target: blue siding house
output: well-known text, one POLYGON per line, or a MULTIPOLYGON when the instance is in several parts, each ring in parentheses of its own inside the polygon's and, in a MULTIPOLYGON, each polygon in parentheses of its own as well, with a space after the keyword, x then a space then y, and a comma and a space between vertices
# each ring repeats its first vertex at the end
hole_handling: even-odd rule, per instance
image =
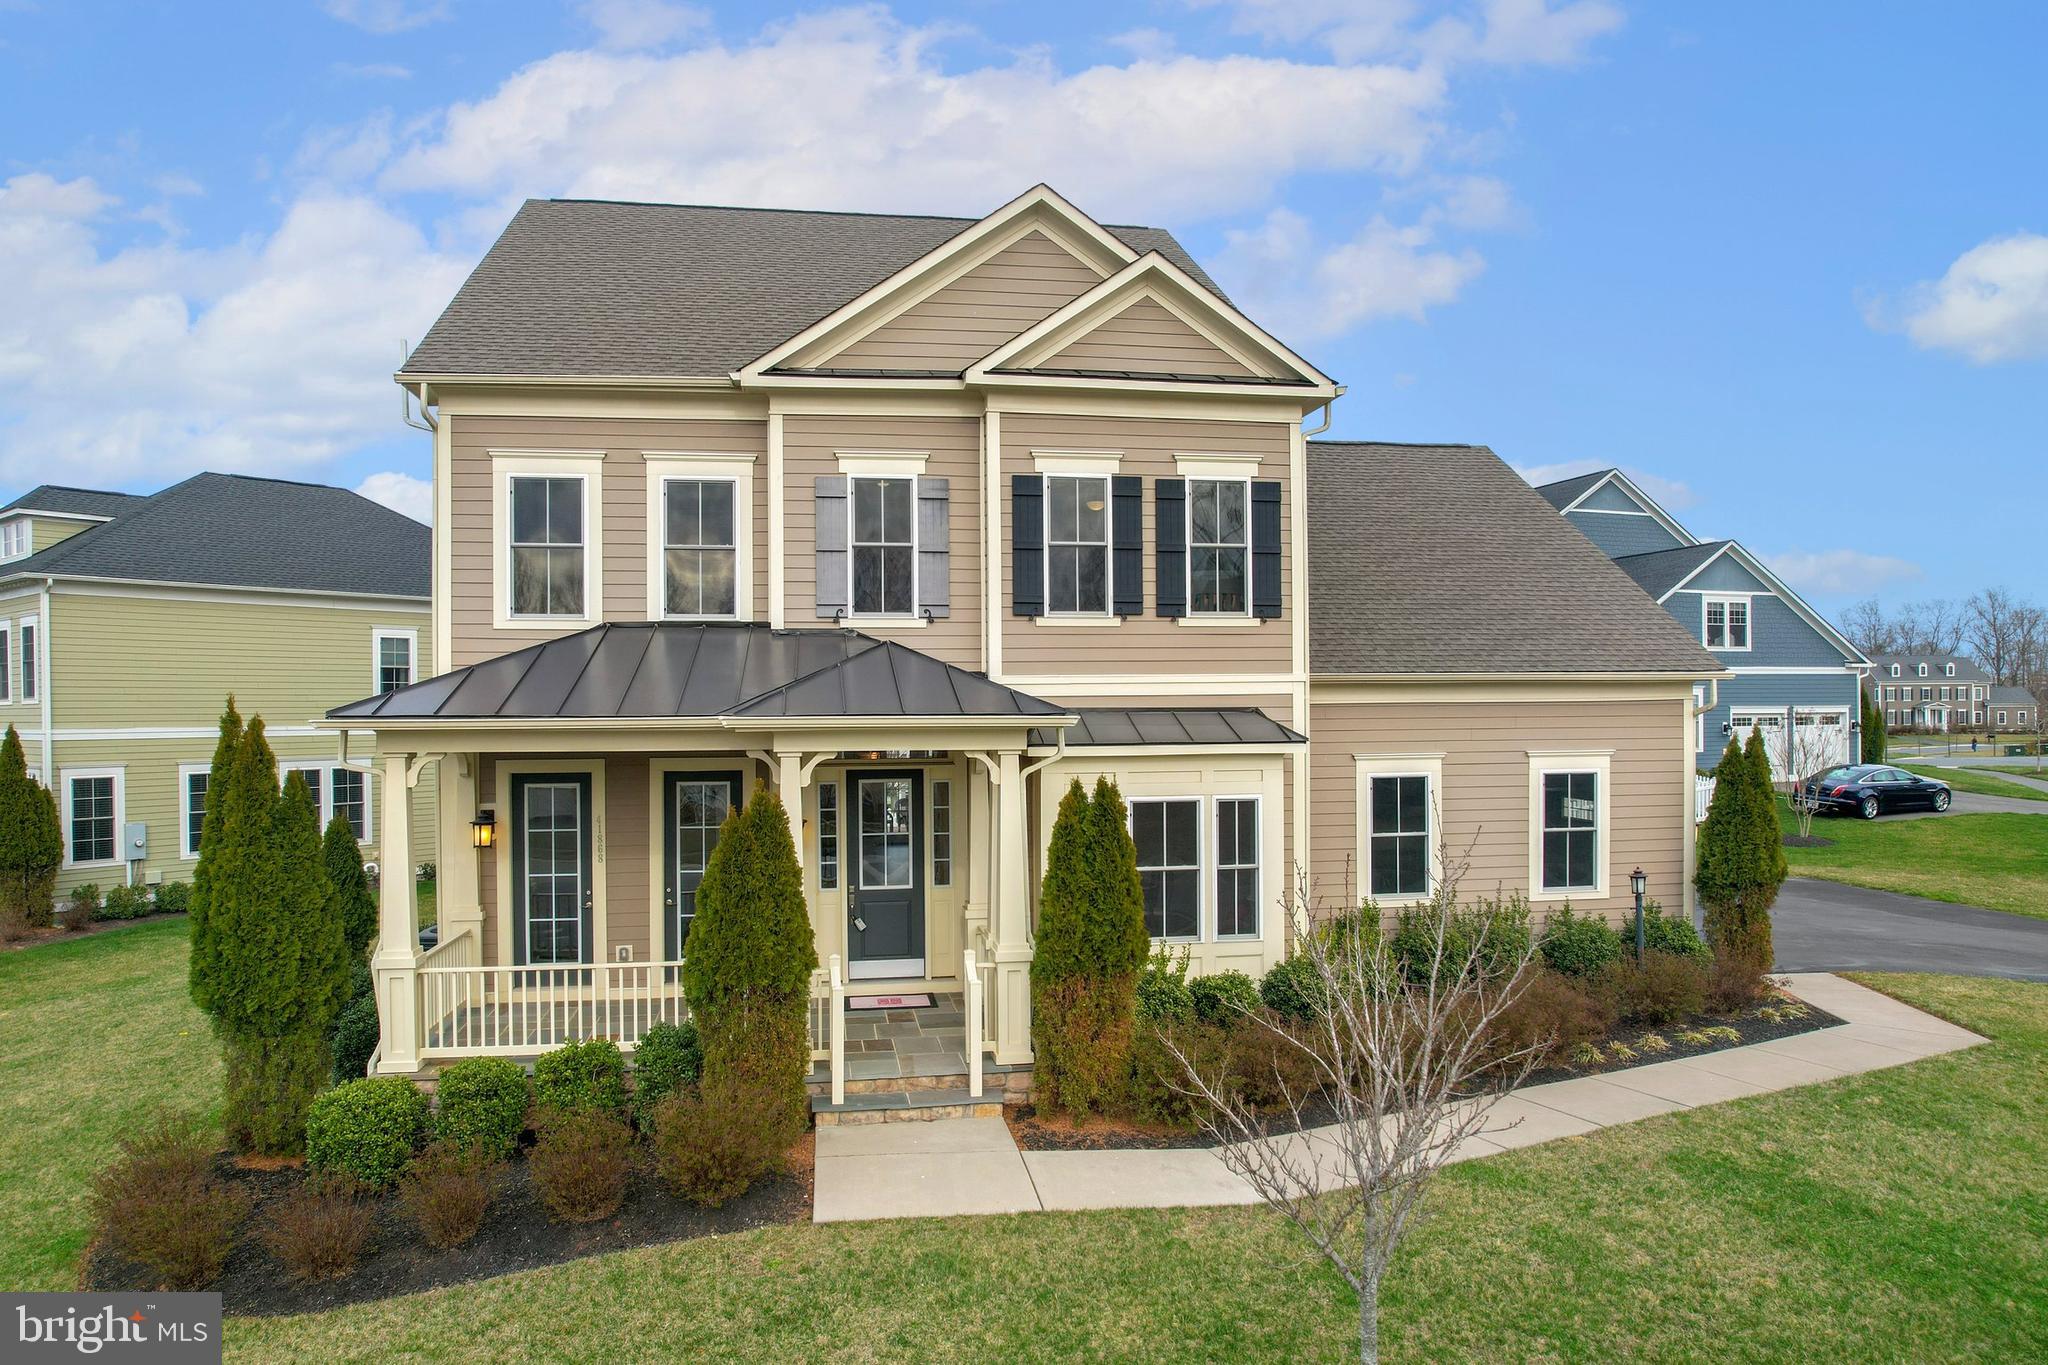
POLYGON ((1857 761, 1862 679, 1872 664, 1847 639, 1743 547, 1734 541, 1701 541, 1617 470, 1608 469, 1545 485, 1537 490, 1716 656, 1735 676, 1698 688, 1697 766, 1712 769, 1730 737, 1745 741, 1752 730, 1762 729, 1776 777, 1787 782, 1835 764, 1857 761))

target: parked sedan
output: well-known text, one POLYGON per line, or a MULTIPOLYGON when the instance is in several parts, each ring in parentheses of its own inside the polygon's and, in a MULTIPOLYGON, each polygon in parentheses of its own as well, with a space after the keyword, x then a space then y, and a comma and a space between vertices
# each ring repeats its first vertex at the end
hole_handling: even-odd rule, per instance
POLYGON ((1834 769, 1808 781, 1805 794, 1823 811, 1858 815, 1867 820, 1889 812, 1911 809, 1948 810, 1952 797, 1951 788, 1941 782, 1884 765, 1858 765, 1834 769))

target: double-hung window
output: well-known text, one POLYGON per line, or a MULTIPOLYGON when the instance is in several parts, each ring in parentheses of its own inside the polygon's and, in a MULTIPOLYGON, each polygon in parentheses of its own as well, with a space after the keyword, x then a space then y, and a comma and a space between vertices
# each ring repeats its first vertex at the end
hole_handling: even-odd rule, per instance
POLYGON ((674 617, 735 617, 737 594, 736 484, 732 479, 671 478, 663 480, 664 613, 674 617))
POLYGON ((27 517, 16 517, 0 525, 0 560, 11 560, 28 556, 32 547, 32 523, 27 517))
POLYGON ((1245 615, 1249 609, 1249 480, 1192 478, 1188 481, 1189 551, 1189 610, 1196 615, 1245 615))
POLYGON ((24 618, 18 623, 19 649, 20 697, 23 702, 34 702, 39 694, 39 632, 37 618, 24 618))
POLYGON ((1153 938, 1194 940, 1200 938, 1201 902, 1200 831, 1202 804, 1200 799, 1134 799, 1128 804, 1144 901, 1144 914, 1148 934, 1153 938))
POLYGON ((1369 786, 1368 841, 1368 894, 1375 900, 1425 898, 1430 895, 1430 802, 1429 779, 1424 773, 1372 775, 1369 786))
POLYGON ((376 691, 381 695, 409 685, 414 681, 415 667, 416 633, 412 631, 378 630, 373 632, 376 666, 376 691))
POLYGON ((1747 650, 1750 646, 1749 600, 1745 598, 1707 598, 1705 602, 1705 644, 1714 649, 1747 650))
POLYGON ((1541 774, 1540 885, 1544 892, 1593 891, 1599 888, 1600 812, 1600 773, 1593 771, 1548 771, 1541 774))
POLYGON ((66 772, 62 780, 67 864, 75 866, 112 863, 120 860, 121 775, 116 769, 66 772))
POLYGON ((906 477, 856 477, 851 480, 851 610, 854 615, 911 615, 915 608, 915 550, 916 480, 906 477))
POLYGON ((359 842, 368 842, 371 836, 370 787, 368 774, 363 768, 315 763, 298 763, 284 770, 281 778, 296 770, 307 784, 322 830, 338 815, 346 819, 359 842))
POLYGON ((585 616, 586 538, 585 481, 578 476, 514 475, 509 478, 510 526, 510 613, 516 617, 585 616))
POLYGON ((196 858, 199 854, 205 815, 210 773, 207 768, 182 768, 180 777, 181 789, 181 857, 196 858))
POLYGON ((1217 937, 1255 937, 1259 934, 1260 888, 1259 863, 1259 801, 1256 797, 1225 798, 1215 800, 1217 841, 1215 932, 1217 937))
POLYGON ((1106 615, 1109 609, 1109 480, 1102 476, 1047 475, 1045 493, 1046 517, 1046 610, 1053 615, 1106 615))
POLYGON ((12 660, 10 634, 10 628, 5 622, 0 622, 0 703, 12 700, 12 660))

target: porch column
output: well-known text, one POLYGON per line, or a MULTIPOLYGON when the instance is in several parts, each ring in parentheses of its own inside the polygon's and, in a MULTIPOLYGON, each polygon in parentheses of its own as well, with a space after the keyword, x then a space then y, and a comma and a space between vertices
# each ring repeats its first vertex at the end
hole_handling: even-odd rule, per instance
POLYGON ((386 753, 381 776, 382 808, 379 940, 372 962, 382 1027, 379 1073, 412 1074, 418 1067, 417 977, 418 935, 410 822, 412 754, 386 753))
POLYGON ((1029 899, 1026 847, 1027 830, 1020 750, 1004 750, 998 754, 996 795, 994 916, 995 920, 996 1061, 1001 1064, 1019 1064, 1031 1061, 1029 899))
POLYGON ((802 795, 807 774, 802 751, 778 748, 774 752, 774 763, 778 786, 778 795, 788 817, 799 866, 805 866, 806 856, 802 795))
MULTIPOLYGON (((473 847, 472 821, 479 808, 478 785, 478 756, 471 754, 449 754, 438 761, 438 841, 437 904, 442 943, 467 930, 477 942, 480 954, 482 915, 480 897, 479 851, 473 847)), ((502 821, 507 813, 496 813, 502 821)))
POLYGON ((988 774, 983 764, 977 760, 968 762, 967 863, 966 898, 964 916, 970 931, 966 946, 978 947, 970 933, 975 926, 990 931, 991 889, 994 849, 993 809, 988 774))

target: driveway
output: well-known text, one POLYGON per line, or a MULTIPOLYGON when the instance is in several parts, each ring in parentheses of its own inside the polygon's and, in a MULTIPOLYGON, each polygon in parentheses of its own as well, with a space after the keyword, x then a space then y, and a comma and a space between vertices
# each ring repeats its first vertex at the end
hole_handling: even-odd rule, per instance
POLYGON ((1792 878, 1785 882, 1772 913, 1777 970, 1784 972, 1858 970, 1938 972, 2048 982, 2048 921, 1814 879, 1792 878))

